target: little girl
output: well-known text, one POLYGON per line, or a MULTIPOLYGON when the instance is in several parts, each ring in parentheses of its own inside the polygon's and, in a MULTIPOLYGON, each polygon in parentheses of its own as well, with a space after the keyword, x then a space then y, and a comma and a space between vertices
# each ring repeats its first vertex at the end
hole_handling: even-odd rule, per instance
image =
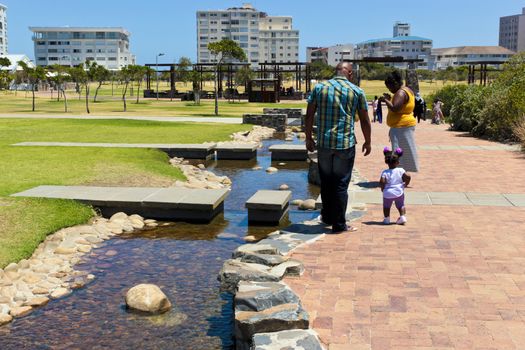
POLYGON ((406 211, 404 203, 404 188, 407 187, 410 182, 411 178, 403 168, 398 167, 399 163, 399 158, 402 156, 403 152, 401 148, 397 148, 394 153, 389 147, 385 147, 383 152, 385 156, 385 162, 390 167, 381 173, 380 183, 383 194, 383 209, 384 217, 383 224, 390 224, 390 208, 394 202, 400 214, 399 218, 396 222, 396 224, 402 225, 407 222, 406 216, 406 211))

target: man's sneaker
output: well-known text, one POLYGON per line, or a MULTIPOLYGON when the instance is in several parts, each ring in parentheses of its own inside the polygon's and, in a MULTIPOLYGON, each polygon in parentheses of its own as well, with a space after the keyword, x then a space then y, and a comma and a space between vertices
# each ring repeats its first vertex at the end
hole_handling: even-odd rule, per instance
POLYGON ((400 225, 404 225, 407 221, 406 217, 407 216, 403 215, 401 216, 400 216, 396 222, 396 224, 400 225))
POLYGON ((385 225, 389 225, 390 223, 390 219, 389 217, 385 217, 383 220, 383 224, 385 225))

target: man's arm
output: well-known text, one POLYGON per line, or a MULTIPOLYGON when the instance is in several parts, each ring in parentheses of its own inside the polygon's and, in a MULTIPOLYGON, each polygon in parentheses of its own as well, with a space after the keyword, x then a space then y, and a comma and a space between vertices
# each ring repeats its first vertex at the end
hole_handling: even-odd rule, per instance
POLYGON ((368 111, 367 109, 359 109, 358 111, 360 124, 361 128, 364 138, 365 142, 363 143, 362 150, 364 152, 364 156, 370 155, 371 151, 371 123, 369 118, 368 111))
POLYGON ((313 127, 314 119, 317 107, 315 100, 311 101, 313 102, 308 103, 306 115, 305 120, 305 127, 306 143, 306 147, 308 151, 313 152, 315 149, 315 142, 312 135, 313 131, 313 127))

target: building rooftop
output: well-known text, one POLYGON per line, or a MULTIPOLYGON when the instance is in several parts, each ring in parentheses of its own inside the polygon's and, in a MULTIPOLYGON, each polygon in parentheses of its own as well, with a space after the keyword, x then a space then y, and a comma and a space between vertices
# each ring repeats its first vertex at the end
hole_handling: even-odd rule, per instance
POLYGON ((391 41, 432 41, 432 39, 416 36, 398 36, 394 37, 374 39, 373 39, 358 43, 358 45, 368 44, 380 42, 391 41))
POLYGON ((459 46, 461 47, 439 48, 432 49, 432 55, 456 55, 479 54, 503 54, 512 55, 516 53, 512 51, 500 46, 459 46))
POLYGON ((122 33, 128 36, 131 35, 129 31, 122 27, 74 27, 65 26, 61 27, 28 27, 33 32, 98 32, 96 31, 103 32, 114 32, 114 31, 122 33))
POLYGON ((19 61, 23 61, 27 63, 29 67, 34 67, 34 62, 30 61, 27 55, 19 54, 10 54, 6 55, 0 55, 0 57, 4 58, 8 58, 10 61, 11 65, 7 67, 3 67, 0 69, 4 70, 11 71, 17 70, 21 70, 18 63, 19 61))

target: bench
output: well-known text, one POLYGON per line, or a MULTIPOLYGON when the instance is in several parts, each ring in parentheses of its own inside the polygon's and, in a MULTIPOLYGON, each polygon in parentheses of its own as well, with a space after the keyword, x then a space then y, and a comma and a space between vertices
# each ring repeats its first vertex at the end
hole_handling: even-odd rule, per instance
POLYGON ((248 210, 248 223, 258 223, 277 224, 287 215, 289 208, 289 201, 291 198, 291 191, 260 190, 259 190, 244 204, 248 210))

